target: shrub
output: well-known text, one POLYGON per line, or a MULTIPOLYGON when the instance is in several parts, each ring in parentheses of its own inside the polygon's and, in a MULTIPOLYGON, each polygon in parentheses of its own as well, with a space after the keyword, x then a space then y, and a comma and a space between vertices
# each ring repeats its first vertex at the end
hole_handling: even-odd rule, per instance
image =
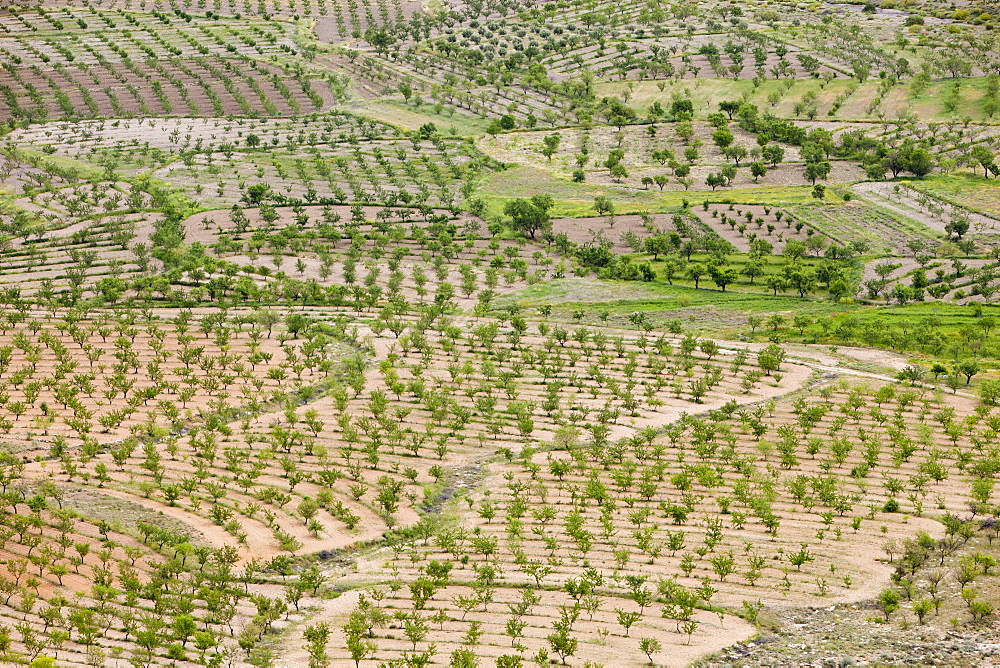
POLYGON ((877 599, 877 605, 883 610, 885 617, 887 623, 891 614, 899 609, 900 595, 895 589, 884 589, 877 599))

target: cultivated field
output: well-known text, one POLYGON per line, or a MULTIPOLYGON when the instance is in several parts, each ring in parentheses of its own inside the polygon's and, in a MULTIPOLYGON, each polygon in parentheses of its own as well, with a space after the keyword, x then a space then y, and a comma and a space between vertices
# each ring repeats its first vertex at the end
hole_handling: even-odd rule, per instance
POLYGON ((995 297, 1000 286, 1000 65, 995 8, 977 0, 859 3, 462 0, 45 0, 0 6, 0 664, 35 666, 461 667, 989 663, 997 645, 1000 338, 995 297))

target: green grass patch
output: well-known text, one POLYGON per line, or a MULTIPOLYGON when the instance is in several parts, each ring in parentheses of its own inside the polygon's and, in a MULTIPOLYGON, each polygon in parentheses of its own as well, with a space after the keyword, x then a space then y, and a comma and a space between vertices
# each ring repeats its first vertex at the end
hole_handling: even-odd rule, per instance
MULTIPOLYGON (((719 101, 745 99, 759 108, 782 118, 802 118, 795 115, 795 105, 807 95, 815 95, 819 113, 815 120, 877 122, 878 118, 869 112, 869 106, 879 95, 877 77, 862 83, 842 75, 828 83, 820 79, 807 78, 794 80, 789 87, 784 80, 767 79, 755 88, 752 80, 721 78, 686 79, 676 82, 648 81, 604 82, 594 85, 598 96, 624 97, 628 85, 634 86, 628 104, 638 109, 647 109, 655 100, 668 107, 674 93, 691 100, 699 118, 717 110, 719 101), (839 100, 839 106, 833 114, 828 113, 839 100)), ((956 81, 952 79, 936 79, 918 95, 913 95, 910 84, 897 85, 883 96, 880 108, 887 118, 893 118, 903 111, 914 114, 923 122, 936 121, 945 122, 954 118, 968 117, 975 121, 991 123, 999 119, 985 116, 982 103, 986 85, 985 77, 962 78, 955 112, 951 112, 944 108, 956 81)))
POLYGON ((751 187, 712 191, 675 191, 661 193, 661 199, 668 201, 676 201, 678 206, 683 199, 687 199, 693 204, 699 204, 705 201, 723 203, 758 204, 773 204, 777 205, 786 204, 815 202, 810 184, 799 186, 755 186, 751 187))
POLYGON ((982 305, 982 316, 977 315, 978 311, 977 307, 971 304, 957 304, 934 300, 935 301, 916 302, 901 306, 891 306, 871 307, 854 314, 859 322, 877 319, 896 327, 915 327, 927 318, 932 318, 938 331, 951 335, 959 334, 963 327, 976 324, 982 317, 991 316, 1000 319, 1000 306, 992 305, 982 305))
POLYGON ((607 195, 614 201, 617 214, 641 212, 659 212, 668 211, 672 205, 659 200, 656 193, 650 191, 608 187, 585 183, 576 183, 558 178, 546 171, 525 165, 518 165, 486 176, 481 182, 477 195, 486 201, 492 211, 499 212, 506 200, 517 198, 525 198, 540 193, 550 194, 557 203, 551 214, 556 217, 594 216, 594 198, 599 195, 607 195))
POLYGON ((888 348, 909 355, 926 366, 939 361, 950 367, 962 360, 977 359, 983 369, 995 369, 1000 355, 1000 333, 994 324, 987 335, 981 325, 988 316, 1000 320, 1000 306, 929 301, 912 303, 901 306, 867 306, 853 311, 836 314, 825 322, 819 322, 806 331, 805 341, 810 342, 825 341, 854 345, 888 348), (940 349, 927 348, 927 332, 942 337, 940 349), (891 344, 883 338, 869 336, 868 330, 892 333, 891 344), (851 331, 850 337, 844 335, 845 327, 851 331))
POLYGON ((90 163, 54 154, 50 155, 36 149, 18 147, 15 152, 14 157, 28 163, 30 157, 55 166, 62 171, 74 170, 78 179, 85 180, 103 180, 105 172, 103 168, 90 163))
POLYGON ((353 113, 361 114, 406 130, 415 130, 427 123, 432 123, 447 136, 454 128, 456 136, 479 136, 484 134, 488 122, 484 119, 457 112, 451 113, 446 106, 440 114, 436 113, 433 105, 422 105, 419 109, 412 106, 406 106, 402 100, 388 98, 358 101, 345 105, 344 109, 353 113))
POLYGON ((615 204, 615 212, 619 215, 634 213, 661 213, 675 211, 686 203, 693 207, 704 202, 783 205, 815 201, 811 194, 811 186, 762 186, 710 192, 700 191, 660 191, 656 189, 638 189, 574 182, 556 177, 550 172, 528 165, 518 165, 489 175, 481 181, 478 196, 484 199, 494 213, 500 212, 504 202, 510 199, 529 197, 538 193, 549 193, 557 203, 551 214, 555 217, 585 217, 594 215, 593 201, 597 195, 609 196, 615 204))
POLYGON ((662 326, 666 321, 678 319, 688 327, 694 327, 703 332, 721 336, 737 335, 746 329, 746 315, 782 313, 788 316, 804 314, 814 318, 826 318, 863 307, 855 304, 836 303, 829 300, 759 292, 748 292, 688 287, 683 285, 671 285, 658 281, 648 283, 604 280, 593 278, 564 278, 532 286, 504 296, 496 301, 496 308, 501 309, 513 302, 529 310, 551 305, 557 317, 567 318, 583 309, 587 321, 595 321, 606 316, 611 324, 623 324, 628 315, 637 312, 645 313, 651 322, 662 326))
POLYGON ((1000 179, 977 176, 967 172, 954 172, 947 174, 934 174, 923 179, 905 180, 900 182, 915 190, 923 192, 960 207, 992 217, 1000 219, 1000 179))
POLYGON ((904 251, 906 241, 913 237, 939 240, 942 235, 923 224, 877 206, 863 199, 855 199, 848 202, 838 201, 811 202, 788 207, 788 211, 820 232, 845 245, 858 240, 867 241, 874 253, 896 253, 904 251))

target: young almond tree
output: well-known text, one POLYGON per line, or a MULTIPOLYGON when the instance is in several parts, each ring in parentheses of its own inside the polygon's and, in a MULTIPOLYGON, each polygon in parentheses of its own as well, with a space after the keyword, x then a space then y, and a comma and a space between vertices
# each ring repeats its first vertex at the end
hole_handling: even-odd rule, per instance
POLYGON ((647 655, 650 665, 654 665, 652 655, 661 651, 662 647, 660 641, 654 638, 644 638, 640 640, 639 647, 642 652, 647 655))

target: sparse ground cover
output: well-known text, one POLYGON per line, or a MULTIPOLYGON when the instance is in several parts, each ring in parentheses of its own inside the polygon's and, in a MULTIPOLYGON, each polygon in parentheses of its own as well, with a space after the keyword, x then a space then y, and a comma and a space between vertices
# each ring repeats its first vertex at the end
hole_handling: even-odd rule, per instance
POLYGON ((934 179, 918 182, 912 182, 908 185, 920 191, 942 199, 946 202, 954 204, 966 209, 995 219, 1000 217, 1000 201, 997 194, 998 186, 995 179, 982 179, 965 175, 964 178, 934 179))

